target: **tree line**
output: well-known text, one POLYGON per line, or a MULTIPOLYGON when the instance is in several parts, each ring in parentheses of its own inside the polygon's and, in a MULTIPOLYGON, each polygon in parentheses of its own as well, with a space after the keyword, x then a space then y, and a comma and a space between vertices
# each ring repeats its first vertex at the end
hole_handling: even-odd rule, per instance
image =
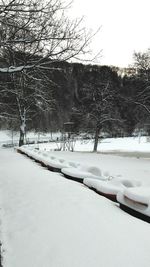
POLYGON ((84 132, 92 134, 95 140, 94 147, 94 151, 96 151, 99 138, 104 131, 112 136, 131 135, 136 128, 144 128, 148 133, 150 121, 149 117, 150 113, 150 49, 143 53, 134 53, 134 72, 130 75, 126 75, 120 76, 116 68, 108 66, 90 65, 86 65, 81 63, 69 63, 70 58, 75 60, 84 54, 93 35, 85 30, 81 25, 81 20, 70 21, 64 14, 68 6, 58 0, 53 1, 35 0, 0 0, 0 125, 7 128, 20 130, 20 138, 19 145, 23 145, 26 130, 47 131, 63 130, 65 122, 72 122, 72 131, 75 133, 84 132))

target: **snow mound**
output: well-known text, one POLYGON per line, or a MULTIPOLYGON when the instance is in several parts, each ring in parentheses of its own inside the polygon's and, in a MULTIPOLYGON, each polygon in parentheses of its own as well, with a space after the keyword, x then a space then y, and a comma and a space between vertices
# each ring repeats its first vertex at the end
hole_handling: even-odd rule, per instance
POLYGON ((29 147, 23 146, 20 148, 19 146, 18 150, 25 154, 33 159, 34 159, 39 162, 48 167, 49 169, 54 170, 61 171, 62 167, 63 168, 71 167, 76 168, 80 166, 80 163, 68 161, 64 159, 53 156, 46 152, 40 151, 34 148, 35 147, 29 147))
POLYGON ((44 152, 45 153, 42 153, 44 157, 48 157, 48 153, 44 152))
POLYGON ((121 192, 118 192, 117 197, 118 202, 136 211, 145 215, 150 216, 150 187, 142 187, 142 186, 140 187, 128 188, 121 192))
POLYGON ((102 174, 101 170, 97 167, 93 166, 87 166, 83 165, 81 166, 80 164, 80 166, 76 168, 72 167, 68 168, 63 168, 61 171, 64 175, 70 177, 70 178, 83 179, 88 178, 104 180, 107 178, 105 177, 103 177, 102 174))
POLYGON ((60 159, 53 156, 48 157, 50 156, 45 152, 43 153, 44 152, 34 149, 29 149, 25 147, 23 147, 19 148, 19 150, 27 155, 32 158, 44 165, 48 167, 50 169, 54 171, 56 170, 58 171, 62 169, 62 168, 69 167, 69 165, 68 161, 64 160, 65 159, 60 159))
POLYGON ((136 186, 140 186, 141 184, 140 182, 135 180, 133 181, 126 179, 112 178, 114 179, 102 181, 98 180, 94 180, 89 178, 85 178, 87 179, 84 179, 84 184, 90 188, 92 188, 94 189, 101 194, 105 194, 109 196, 109 195, 113 195, 116 201, 116 197, 117 193, 121 191, 121 192, 126 188, 134 187, 136 186))
POLYGON ((74 167, 75 168, 80 167, 81 164, 76 162, 69 162, 69 167, 74 167))
POLYGON ((69 166, 67 161, 64 160, 62 163, 59 159, 42 159, 42 161, 45 165, 51 169, 52 167, 54 171, 54 169, 61 170, 63 168, 68 167, 69 166))

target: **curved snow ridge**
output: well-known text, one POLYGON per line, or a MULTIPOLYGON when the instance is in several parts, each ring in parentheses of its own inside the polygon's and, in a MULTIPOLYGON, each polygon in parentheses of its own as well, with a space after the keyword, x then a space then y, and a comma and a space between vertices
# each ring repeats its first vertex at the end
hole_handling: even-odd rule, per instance
POLYGON ((20 147, 22 148, 18 148, 18 150, 30 157, 39 162, 47 167, 57 169, 58 172, 59 168, 61 171, 61 168, 69 166, 69 163, 66 161, 62 159, 57 158, 53 156, 49 156, 49 154, 45 152, 43 152, 33 148, 34 149, 29 149, 25 147, 20 147))
POLYGON ((68 161, 61 158, 60 158, 50 155, 46 152, 40 151, 34 148, 22 146, 22 147, 17 148, 18 151, 22 153, 23 153, 31 158, 35 159, 35 160, 40 162, 46 165, 47 166, 57 168, 61 170, 63 168, 67 167, 71 167, 76 168, 80 166, 80 163, 76 162, 68 161))
POLYGON ((123 190, 125 191, 119 192, 118 191, 117 198, 118 202, 136 211, 145 215, 150 216, 150 187, 145 187, 141 186, 141 187, 130 188, 123 190))
POLYGON ((91 166, 81 165, 76 168, 76 169, 72 167, 73 168, 63 168, 61 171, 63 174, 69 176, 70 178, 81 179, 89 178, 96 179, 105 180, 109 178, 107 177, 105 177, 102 173, 101 169, 95 166, 91 166))
POLYGON ((101 181, 99 180, 88 179, 86 178, 83 183, 90 188, 95 190, 99 193, 101 194, 105 194, 106 196, 107 197, 112 199, 113 197, 113 200, 117 201, 117 193, 120 192, 124 191, 127 187, 128 188, 134 187, 141 186, 141 183, 138 181, 137 180, 131 181, 127 179, 117 178, 113 178, 110 180, 101 181))

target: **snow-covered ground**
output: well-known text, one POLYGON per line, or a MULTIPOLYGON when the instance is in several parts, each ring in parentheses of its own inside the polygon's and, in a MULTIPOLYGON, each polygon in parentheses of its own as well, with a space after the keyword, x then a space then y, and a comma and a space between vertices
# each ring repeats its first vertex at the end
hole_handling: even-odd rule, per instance
MULTIPOLYGON (((119 209, 118 205, 105 198, 98 195, 89 189, 84 185, 65 179, 62 174, 51 172, 25 156, 17 153, 12 149, 8 149, 0 148, 0 240, 2 244, 3 267, 25 267, 29 266, 34 267, 100 267, 98 266, 107 267, 149 267, 150 257, 150 241, 148 237, 150 234, 150 225, 142 221, 131 216, 119 209)), ((150 145, 146 137, 138 138, 129 138, 103 139, 98 147, 98 153, 92 153, 93 146, 93 142, 88 140, 84 141, 78 140, 75 145, 75 152, 61 151, 53 151, 58 149, 60 145, 58 142, 34 145, 41 151, 45 152, 47 161, 50 157, 71 162, 78 163, 83 166, 94 166, 99 168, 106 176, 132 180, 138 180, 145 186, 150 186, 150 145)), ((0 139, 1 143, 6 142, 7 138, 0 131, 0 139)))
MULTIPOLYGON (((25 156, 18 154, 13 150, 5 149, 0 149, 0 218, 1 222, 0 229, 0 238, 2 242, 3 256, 3 267, 25 267, 29 266, 34 267, 101 267, 149 267, 150 259, 150 239, 148 238, 150 234, 150 225, 125 213, 119 209, 118 205, 98 195, 83 185, 66 179, 60 174, 50 172, 25 156)), ((99 154, 62 152, 61 157, 72 157, 79 161, 94 164, 98 162, 103 165, 102 161, 99 154)), ((135 175, 139 172, 143 164, 144 166, 141 172, 143 175, 146 165, 146 171, 149 172, 148 166, 149 160, 129 158, 124 166, 126 170, 124 174, 128 172, 130 176, 130 168, 134 163, 136 166, 135 175)), ((114 165, 114 161, 111 163, 112 156, 102 155, 105 159, 105 166, 114 165)), ((114 168, 123 171, 123 162, 121 157, 114 157, 118 158, 119 162, 114 168)), ((133 177, 133 168, 131 171, 133 177)), ((148 173, 146 177, 150 177, 148 173)))
MULTIPOLYGON (((100 141, 99 142, 97 151, 100 152, 142 152, 149 153, 149 158, 150 156, 150 141, 149 137, 140 137, 142 138, 136 137, 126 137, 122 138, 109 138, 103 139, 100 141)), ((81 151, 88 152, 93 151, 93 140, 77 140, 75 143, 74 147, 74 151, 81 151)), ((59 142, 52 142, 54 143, 41 144, 37 145, 40 149, 49 151, 50 150, 58 149, 61 146, 59 142)))
MULTIPOLYGON (((36 143, 39 141, 48 141, 54 139, 54 140, 61 136, 59 132, 55 133, 45 133, 31 132, 27 132, 26 137, 25 137, 27 144, 30 140, 31 143, 32 141, 36 143)), ((0 130, 0 146, 2 146, 4 144, 18 144, 19 140, 19 132, 8 130, 0 130)))
MULTIPOLYGON (((150 137, 145 136, 142 137, 135 137, 113 138, 105 138, 100 140, 98 146, 98 152, 105 153, 109 152, 115 153, 119 152, 120 153, 129 152, 136 153, 146 153, 150 158, 150 137)), ((28 132, 26 136, 26 141, 33 141, 36 143, 39 141, 45 140, 46 141, 55 140, 54 142, 45 143, 41 144, 36 144, 36 148, 37 147, 43 150, 49 150, 47 151, 54 150, 58 150, 61 146, 62 148, 63 144, 61 141, 56 141, 61 138, 61 134, 60 132, 56 133, 44 133, 28 132)), ((75 139, 74 144, 74 151, 90 152, 93 151, 93 140, 89 140, 75 139)), ((2 131, 1 129, 0 134, 0 145, 1 145, 5 143, 14 143, 18 142, 19 138, 19 134, 18 132, 6 131, 2 131)))

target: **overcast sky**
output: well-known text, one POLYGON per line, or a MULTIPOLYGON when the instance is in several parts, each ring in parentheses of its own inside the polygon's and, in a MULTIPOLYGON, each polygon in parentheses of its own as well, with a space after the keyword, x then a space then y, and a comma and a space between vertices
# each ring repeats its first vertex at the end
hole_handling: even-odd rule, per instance
POLYGON ((102 57, 100 61, 101 64, 114 65, 122 67, 127 67, 128 65, 133 63, 133 51, 143 51, 150 47, 150 0, 74 0, 71 10, 70 9, 69 14, 72 18, 75 17, 79 17, 84 16, 84 23, 87 28, 91 28, 95 30, 100 26, 102 26, 101 30, 93 40, 92 49, 94 53, 102 49, 102 57))

